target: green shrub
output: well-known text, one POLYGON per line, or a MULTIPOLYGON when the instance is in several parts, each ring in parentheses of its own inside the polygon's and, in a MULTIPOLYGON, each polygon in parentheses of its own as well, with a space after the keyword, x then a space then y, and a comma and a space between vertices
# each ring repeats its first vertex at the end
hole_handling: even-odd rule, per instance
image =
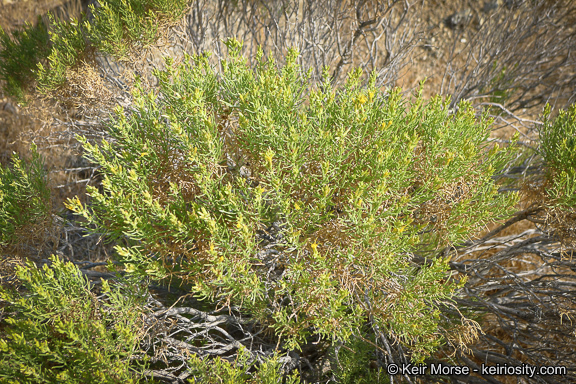
POLYGON ((337 348, 333 347, 331 352, 332 368, 337 383, 344 384, 388 384, 390 380, 383 367, 371 366, 377 360, 374 355, 375 348, 373 343, 358 338, 354 338, 347 343, 337 348))
POLYGON ((45 93, 53 90, 66 82, 66 69, 76 65, 84 53, 87 47, 86 39, 84 33, 78 20, 63 21, 57 20, 51 15, 49 15, 50 23, 53 29, 50 33, 51 52, 48 58, 48 64, 46 67, 41 63, 38 64, 38 69, 37 73, 39 90, 45 93))
POLYGON ((92 43, 101 50, 121 59, 126 59, 131 45, 136 43, 146 46, 151 44, 158 38, 158 23, 166 19, 174 21, 182 17, 188 5, 188 0, 169 1, 165 0, 109 0, 101 3, 101 7, 90 6, 94 17, 93 23, 85 23, 92 43))
POLYGON ((51 210, 50 191, 48 187, 47 173, 44 167, 44 162, 33 145, 31 162, 23 162, 15 153, 12 158, 12 167, 0 167, 0 245, 6 245, 15 240, 15 232, 31 224, 41 223, 47 218, 51 210))
POLYGON ((156 37, 158 30, 157 21, 153 13, 149 10, 147 11, 143 1, 116 0, 105 2, 98 8, 91 7, 94 15, 94 20, 93 25, 87 24, 91 39, 94 45, 98 47, 103 51, 121 59, 126 59, 130 48, 129 41, 139 41, 144 45, 148 45, 152 43, 156 37))
POLYGON ((35 26, 28 24, 21 30, 14 31, 12 38, 0 27, 0 80, 5 82, 5 90, 8 95, 15 98, 19 101, 23 101, 26 89, 35 78, 34 73, 38 63, 47 57, 50 51, 49 46, 49 37, 46 26, 40 17, 35 26))
POLYGON ((235 361, 231 363, 219 357, 212 360, 202 359, 195 355, 190 356, 191 374, 190 383, 195 384, 299 384, 300 380, 296 371, 289 375, 284 375, 281 371, 281 365, 278 355, 271 356, 265 360, 255 368, 255 361, 249 362, 248 355, 244 350, 240 350, 235 361), (251 374, 246 373, 252 368, 257 371, 251 374))
POLYGON ((46 27, 40 20, 35 27, 28 25, 21 31, 15 31, 13 40, 0 28, 0 80, 6 80, 5 90, 11 96, 24 100, 25 86, 37 78, 39 90, 45 94, 66 83, 66 70, 78 64, 87 50, 92 47, 120 59, 127 59, 132 45, 150 45, 158 38, 159 24, 178 20, 183 16, 188 6, 188 0, 110 0, 101 1, 98 9, 92 6, 93 20, 89 21, 85 19, 64 21, 57 20, 50 14, 50 25, 52 30, 49 34, 46 27))
POLYGON ((174 0, 170 1, 162 0, 148 0, 148 6, 162 19, 166 19, 169 21, 176 21, 180 19, 185 13, 188 8, 189 0, 174 0))
POLYGON ((52 257, 52 268, 45 266, 39 270, 30 262, 24 267, 19 267, 16 274, 25 289, 22 293, 16 291, 1 289, 0 296, 9 303, 0 333, 0 381, 11 383, 136 383, 135 375, 130 367, 130 359, 137 351, 139 340, 139 302, 133 292, 110 287, 106 281, 102 281, 102 291, 107 301, 99 301, 90 289, 90 285, 76 266, 52 257))
POLYGON ((548 179, 547 192, 549 196, 553 200, 553 204, 559 204, 565 207, 573 207, 576 203, 576 103, 567 110, 561 110, 558 116, 554 119, 550 119, 551 109, 548 104, 544 112, 543 124, 540 129, 540 151, 548 170, 548 179))
POLYGON ((230 59, 222 62, 222 73, 216 73, 204 55, 174 68, 168 59, 166 71, 156 72, 161 84, 159 94, 134 91, 135 109, 131 114, 119 109, 108 131, 115 140, 98 146, 83 142, 87 155, 100 166, 103 177, 102 191, 90 187, 91 206, 82 206, 78 199, 68 201, 68 206, 114 238, 126 238, 129 245, 115 248, 127 271, 159 279, 170 276, 189 284, 197 295, 223 304, 232 303, 274 329, 284 348, 297 349, 313 335, 344 342, 361 329, 368 316, 376 327, 407 347, 418 361, 442 344, 438 306, 450 300, 458 286, 447 277, 448 262, 438 250, 465 240, 489 222, 508 214, 517 196, 499 194, 492 176, 507 161, 508 151, 488 147, 489 120, 476 118, 472 106, 462 103, 453 115, 440 97, 425 103, 419 95, 412 101, 402 99, 399 89, 384 94, 375 88, 373 75, 367 88, 360 85, 360 71, 353 71, 343 89, 332 89, 326 67, 326 83, 314 89, 297 64, 297 53, 290 50, 285 67, 279 69, 260 52, 253 70, 240 55, 240 42, 229 40, 230 59))

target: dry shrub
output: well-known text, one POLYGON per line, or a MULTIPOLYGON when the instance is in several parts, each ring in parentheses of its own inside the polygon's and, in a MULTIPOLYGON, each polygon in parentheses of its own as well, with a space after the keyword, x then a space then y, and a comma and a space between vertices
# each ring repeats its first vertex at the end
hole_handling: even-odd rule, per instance
POLYGON ((576 336, 573 325, 576 320, 576 296, 573 287, 576 282, 576 262, 571 256, 574 248, 573 233, 570 229, 575 218, 572 210, 551 208, 542 177, 536 175, 522 185, 523 209, 509 220, 493 229, 480 239, 471 241, 455 250, 452 266, 460 278, 466 277, 468 281, 465 288, 457 300, 459 309, 481 324, 483 332, 475 343, 460 351, 449 349, 437 357, 443 360, 456 353, 455 361, 476 369, 482 364, 496 364, 546 366, 566 366, 569 373, 565 376, 536 376, 532 378, 497 376, 458 378, 461 383, 510 383, 520 381, 533 383, 570 383, 574 381, 573 351, 576 347, 576 336))
POLYGON ((99 107, 107 101, 110 102, 112 98, 112 93, 106 86, 100 75, 94 66, 84 61, 79 66, 68 69, 66 76, 67 80, 66 84, 57 90, 50 96, 65 104, 70 109, 74 109, 85 115, 82 111, 95 106, 99 107))

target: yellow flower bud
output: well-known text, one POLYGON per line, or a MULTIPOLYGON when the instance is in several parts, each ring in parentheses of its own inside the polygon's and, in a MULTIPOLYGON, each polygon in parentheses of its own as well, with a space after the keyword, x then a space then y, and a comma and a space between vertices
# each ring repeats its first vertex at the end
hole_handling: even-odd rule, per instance
POLYGON ((272 167, 272 161, 275 154, 272 150, 273 149, 267 148, 269 149, 265 152, 264 157, 265 161, 267 162, 270 167, 272 167))
POLYGON ((316 242, 315 240, 315 242, 311 244, 311 247, 313 251, 316 255, 317 252, 317 250, 318 244, 316 242))

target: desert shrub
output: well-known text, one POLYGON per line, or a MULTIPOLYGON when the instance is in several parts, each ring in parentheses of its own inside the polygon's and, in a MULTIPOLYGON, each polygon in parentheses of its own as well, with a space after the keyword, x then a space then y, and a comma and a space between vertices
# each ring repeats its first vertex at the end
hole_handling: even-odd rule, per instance
POLYGON ((573 207, 576 203, 576 105, 572 105, 568 110, 561 110, 556 118, 550 118, 551 110, 549 104, 545 109, 543 123, 539 130, 541 143, 540 146, 540 151, 549 173, 548 180, 551 184, 548 188, 548 193, 555 203, 559 203, 567 207, 573 207))
POLYGON ((489 221, 507 214, 516 196, 499 194, 492 177, 506 160, 507 151, 487 147, 488 121, 476 118, 470 106, 463 103, 453 115, 439 97, 425 104, 421 96, 409 101, 402 98, 399 89, 384 94, 374 86, 374 75, 368 86, 360 86, 360 71, 351 72, 343 89, 333 89, 328 78, 319 88, 312 88, 296 63, 298 54, 292 50, 280 70, 260 52, 253 69, 239 53, 241 44, 229 39, 230 56, 219 75, 202 55, 184 64, 156 72, 161 84, 158 95, 138 88, 134 94, 136 109, 130 113, 119 109, 108 131, 114 140, 97 147, 84 140, 87 156, 102 168, 102 191, 90 188, 91 205, 83 206, 78 199, 69 200, 68 206, 114 238, 125 238, 128 245, 115 248, 127 271, 159 279, 170 276, 188 284, 196 295, 225 305, 232 303, 275 331, 284 349, 298 349, 314 334, 332 341, 347 341, 366 322, 408 348, 416 361, 434 351, 442 342, 438 305, 448 303, 457 286, 447 275, 448 263, 438 251, 447 245, 463 241, 489 221))
POLYGON ((190 356, 190 361, 191 365, 190 372, 192 376, 190 382, 194 384, 252 384, 250 383, 259 384, 298 384, 300 381, 296 371, 289 375, 285 375, 281 370, 280 359, 278 355, 271 356, 257 366, 255 373, 251 374, 246 373, 251 369, 256 366, 255 361, 249 362, 249 354, 244 350, 240 350, 234 362, 230 362, 221 358, 217 358, 212 360, 202 359, 195 355, 190 356))
MULTIPOLYGON (((435 358, 456 365, 465 365, 478 370, 481 364, 501 364, 504 360, 510 365, 530 364, 534 366, 561 366, 567 369, 553 376, 536 373, 529 382, 547 382, 572 383, 575 379, 575 366, 572 357, 575 346, 573 321, 576 304, 576 293, 572 287, 576 282, 576 261, 573 256, 576 244, 575 180, 576 165, 574 147, 574 136, 576 132, 576 107, 572 106, 567 110, 561 110, 553 118, 551 106, 546 106, 541 123, 536 126, 539 132, 539 146, 529 151, 534 164, 524 178, 519 179, 522 192, 522 210, 517 211, 510 219, 478 239, 454 246, 451 267, 468 280, 465 288, 456 299, 458 309, 471 314, 482 324, 484 331, 470 349, 459 355, 446 348, 435 358)), ((489 377, 478 378, 471 375, 457 380, 465 383, 492 382, 506 382, 506 380, 489 377)), ((428 377, 426 383, 453 383, 453 377, 428 377)))
POLYGON ((11 242, 15 241, 15 232, 31 224, 39 223, 47 218, 51 210, 50 191, 48 187, 47 171, 44 166, 44 161, 33 146, 30 161, 23 161, 15 153, 12 158, 12 167, 6 167, 0 166, 0 245, 6 245, 11 242))
MULTIPOLYGON (((169 361, 175 373, 186 369, 185 358, 196 382, 263 381, 255 362, 279 347, 282 353, 295 348, 269 371, 274 383, 280 379, 279 369, 308 368, 323 375, 325 366, 315 365, 330 354, 333 379, 345 382, 387 380, 368 368, 375 358, 378 365, 404 361, 405 350, 419 361, 448 340, 443 361, 478 367, 475 362, 562 366, 571 360, 574 342, 571 321, 575 302, 572 286, 574 263, 566 258, 567 238, 574 238, 573 183, 573 109, 554 121, 547 116, 541 132, 544 167, 518 166, 522 174, 548 169, 546 175, 532 175, 537 197, 507 222, 479 239, 468 239, 486 224, 506 215, 514 197, 496 193, 495 179, 508 154, 487 143, 489 120, 475 116, 465 99, 489 105, 499 121, 511 115, 523 125, 539 123, 513 114, 554 99, 563 103, 572 100, 573 60, 567 53, 574 39, 573 8, 568 2, 531 1, 503 7, 467 36, 459 32, 445 42, 454 46, 445 74, 445 94, 453 95, 450 101, 401 98, 399 90, 380 92, 378 85, 395 83, 410 51, 420 42, 420 14, 404 2, 273 2, 195 0, 180 47, 202 52, 213 44, 220 60, 220 36, 242 35, 248 43, 243 52, 255 52, 260 43, 283 63, 285 47, 296 44, 303 53, 280 70, 260 55, 242 60, 238 43, 228 42, 234 52, 219 73, 202 56, 157 73, 161 88, 147 95, 140 86, 135 92, 136 107, 119 110, 108 131, 114 139, 99 146, 84 144, 105 181, 85 207, 74 200, 68 204, 103 231, 123 241, 117 252, 127 272, 157 279, 165 277, 231 312, 227 320, 205 308, 181 308, 158 318, 178 325, 178 340, 153 334, 156 347, 164 343, 180 358, 169 361), (376 82, 362 87, 355 71, 342 89, 334 89, 352 65, 378 71, 376 82), (488 326, 472 349, 458 349, 471 341, 473 322, 461 320, 462 313, 488 326), (512 236, 502 235, 503 231, 524 220, 537 227, 512 236), (450 277, 470 279, 451 302, 458 286, 450 277), (313 72, 309 79, 294 62, 313 72), (251 347, 248 359, 239 344, 251 347), (458 41, 471 43, 461 51, 458 41), (202 323, 210 315, 218 321, 202 323)), ((186 2, 115 0, 93 9, 94 19, 62 23, 52 43, 54 54, 40 74, 41 90, 49 91, 65 81, 68 67, 76 65, 83 49, 93 47, 124 60, 159 37, 156 21, 174 20, 186 2)), ((428 378, 432 381, 496 382, 497 378, 471 376, 464 378, 428 378)), ((505 177, 516 180, 521 176, 511 173, 505 177)), ((572 373, 560 380, 574 381, 572 373)))
POLYGON ((37 73, 39 90, 43 92, 48 92, 58 87, 66 81, 66 69, 72 67, 77 64, 86 50, 86 39, 81 28, 81 23, 77 20, 64 21, 56 20, 51 14, 49 18, 52 29, 50 32, 50 41, 51 49, 47 65, 39 63, 37 73))
POLYGON ((376 355, 373 341, 363 340, 359 338, 354 338, 345 344, 333 347, 330 353, 332 362, 331 367, 336 383, 349 384, 390 383, 389 377, 385 372, 384 368, 376 366, 378 359, 376 355))
POLYGON ((137 43, 144 46, 149 45, 158 37, 158 23, 163 20, 174 21, 182 17, 188 5, 188 0, 169 1, 163 0, 110 0, 101 3, 101 7, 90 6, 94 17, 91 23, 86 22, 85 25, 92 43, 102 51, 121 59, 126 59, 132 44, 137 43))
POLYGON ((49 36, 45 25, 40 18, 35 26, 28 24, 21 30, 14 31, 12 37, 0 27, 0 80, 4 81, 4 89, 7 95, 11 96, 19 100, 23 100, 25 91, 34 78, 34 72, 39 62, 43 59, 47 57, 50 52, 48 46, 49 36))
POLYGON ((44 93, 50 92, 66 82, 66 70, 78 64, 89 48, 99 50, 125 60, 132 46, 139 45, 147 46, 158 38, 158 24, 177 20, 182 17, 188 5, 188 0, 169 1, 165 0, 110 0, 101 2, 99 7, 91 7, 93 17, 89 20, 83 17, 79 20, 73 19, 62 21, 50 16, 50 33, 40 18, 36 26, 27 25, 22 31, 15 31, 12 39, 4 31, 0 30, 0 79, 6 82, 4 87, 8 95, 24 100, 24 87, 37 78, 39 90, 44 93))
POLYGON ((559 241, 570 250, 576 245, 576 233, 575 229, 576 217, 575 207, 576 197, 576 105, 572 105, 566 110, 560 110, 556 117, 551 117, 552 113, 551 105, 547 105, 542 116, 542 123, 538 128, 540 140, 537 152, 541 161, 541 172, 529 178, 525 188, 527 199, 535 209, 539 224, 544 224, 542 228, 552 239, 559 241))
POLYGON ((131 289, 111 288, 106 281, 102 281, 102 293, 105 298, 98 300, 89 283, 77 267, 52 256, 52 267, 46 265, 40 270, 31 262, 17 269, 16 275, 23 288, 19 291, 4 289, 0 292, 2 299, 8 302, 0 334, 0 378, 10 383, 132 383, 136 381, 130 362, 136 352, 140 338, 139 305, 138 297, 131 289))

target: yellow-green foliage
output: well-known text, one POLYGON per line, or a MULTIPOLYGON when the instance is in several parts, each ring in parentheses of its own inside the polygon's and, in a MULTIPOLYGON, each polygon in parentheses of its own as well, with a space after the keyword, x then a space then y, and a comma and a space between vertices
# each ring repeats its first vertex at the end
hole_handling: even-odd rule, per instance
POLYGON ((249 362, 247 353, 241 349, 238 353, 235 361, 231 363, 219 357, 213 360, 204 360, 193 354, 189 361, 191 368, 191 375, 190 382, 193 384, 299 384, 300 380, 296 371, 289 375, 282 374, 280 360, 277 354, 267 358, 256 368, 256 373, 250 374, 246 372, 255 365, 255 362, 249 362))
POLYGON ((576 203, 576 103, 567 110, 561 110, 558 116, 554 119, 550 119, 551 107, 547 106, 544 113, 544 123, 540 129, 540 136, 541 140, 540 151, 543 158, 549 171, 549 183, 547 192, 553 200, 552 204, 559 204, 565 207, 573 207, 576 203))
POLYGON ((128 271, 159 278, 171 275, 189 283, 196 294, 225 304, 230 301, 274 329, 286 349, 299 348, 312 334, 336 341, 347 341, 368 319, 406 346, 418 361, 441 345, 438 305, 449 300, 458 286, 447 277, 448 261, 437 252, 447 245, 462 242, 490 221, 508 214, 516 196, 499 194, 492 177, 507 159, 507 151, 487 147, 488 121, 477 118, 471 106, 462 103, 454 114, 439 97, 426 103, 419 95, 412 101, 403 99, 399 90, 386 92, 376 89, 374 76, 367 87, 360 85, 360 71, 353 71, 343 89, 332 89, 326 68, 325 82, 315 89, 297 65, 297 52, 290 51, 284 67, 278 69, 272 59, 265 60, 261 51, 252 69, 240 55, 240 42, 229 40, 230 59, 222 62, 222 74, 209 66, 207 57, 197 57, 175 68, 169 59, 166 71, 159 71, 160 94, 134 92, 135 112, 128 114, 119 109, 109 131, 115 141, 97 146, 84 142, 88 157, 100 166, 103 176, 102 191, 90 188, 92 206, 82 206, 78 200, 68 201, 68 206, 111 236, 128 238, 128 245, 116 248, 128 271), (262 236, 267 229, 276 239, 273 247, 262 236), (427 260, 422 264, 413 263, 414 255, 427 260))
POLYGON ((146 46, 154 42, 158 36, 158 24, 175 21, 182 17, 188 6, 188 0, 101 0, 98 8, 92 7, 93 21, 84 18, 61 21, 50 15, 50 23, 52 31, 48 34, 46 26, 39 20, 36 26, 27 25, 22 31, 15 31, 12 39, 0 28, 0 79, 5 81, 5 89, 8 95, 24 100, 25 87, 34 80, 38 80, 38 89, 44 93, 50 92, 65 83, 67 69, 76 65, 82 58, 89 47, 108 53, 120 59, 126 59, 132 45, 146 46))
POLYGON ((0 295, 10 305, 5 310, 5 324, 0 330, 0 381, 10 383, 136 383, 134 373, 130 368, 130 359, 137 350, 139 339, 139 317, 137 296, 125 289, 111 288, 104 280, 101 292, 107 297, 102 301, 98 300, 81 272, 71 263, 65 263, 56 257, 52 257, 53 266, 38 269, 31 263, 17 269, 16 274, 24 289, 20 292, 2 289, 0 295))
POLYGON ((77 64, 86 49, 86 39, 80 25, 80 22, 74 19, 67 21, 56 20, 50 14, 50 23, 53 29, 50 33, 50 37, 51 51, 48 57, 48 66, 39 62, 37 74, 39 90, 43 92, 48 92, 58 87, 66 81, 66 69, 72 67, 77 64))
POLYGON ((376 359, 374 346, 373 342, 369 342, 358 338, 354 338, 347 343, 343 345, 333 347, 330 352, 331 368, 337 380, 336 382, 342 384, 389 384, 390 380, 384 367, 379 367, 375 366, 376 359))
POLYGON ((33 145, 31 162, 23 162, 15 153, 12 158, 12 167, 0 167, 0 245, 5 245, 15 240, 14 234, 18 230, 30 224, 38 223, 47 218, 51 209, 50 194, 48 187, 47 173, 44 167, 44 162, 33 145))
POLYGON ((164 20, 173 21, 181 18, 188 6, 188 0, 108 0, 102 2, 98 8, 92 6, 91 9, 94 16, 94 21, 84 25, 93 44, 101 50, 121 59, 127 58, 131 44, 136 43, 145 46, 151 44, 158 36, 158 24, 164 20))

